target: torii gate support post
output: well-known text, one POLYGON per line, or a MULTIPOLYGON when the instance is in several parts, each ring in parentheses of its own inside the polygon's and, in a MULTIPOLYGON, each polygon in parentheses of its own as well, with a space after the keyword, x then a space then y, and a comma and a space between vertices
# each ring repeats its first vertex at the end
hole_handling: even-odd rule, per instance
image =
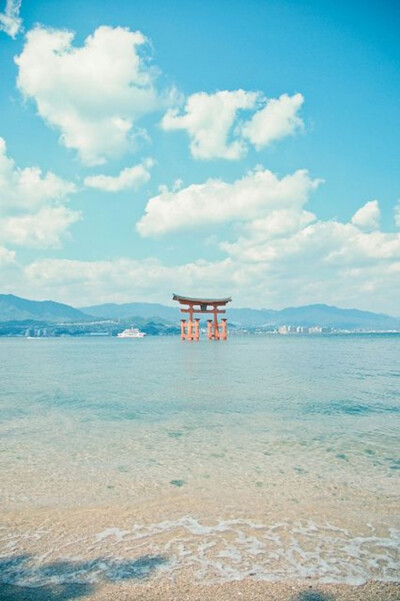
POLYGON ((222 318, 221 320, 222 324, 222 340, 226 340, 227 338, 227 320, 226 318, 222 318))
POLYGON ((193 325, 194 327, 193 318, 193 307, 191 304, 189 307, 189 315, 188 328, 188 332, 187 339, 191 341, 193 338, 193 325))
POLYGON ((214 304, 213 314, 214 312, 214 338, 215 340, 219 340, 220 337, 219 332, 218 315, 218 311, 216 306, 214 304))
POLYGON ((183 319, 181 321, 181 340, 185 340, 186 336, 186 321, 187 320, 183 319))

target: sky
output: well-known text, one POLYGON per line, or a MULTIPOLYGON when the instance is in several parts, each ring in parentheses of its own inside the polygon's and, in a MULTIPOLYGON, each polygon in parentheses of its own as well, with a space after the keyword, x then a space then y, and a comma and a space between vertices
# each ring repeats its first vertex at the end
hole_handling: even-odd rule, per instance
POLYGON ((114 2, 65 0, 9 0, 0 2, 0 291, 38 300, 50 299, 80 307, 99 303, 144 301, 171 304, 172 293, 194 296, 232 297, 234 307, 275 308, 320 303, 400 315, 400 4, 394 0, 190 0, 118 0, 114 2))

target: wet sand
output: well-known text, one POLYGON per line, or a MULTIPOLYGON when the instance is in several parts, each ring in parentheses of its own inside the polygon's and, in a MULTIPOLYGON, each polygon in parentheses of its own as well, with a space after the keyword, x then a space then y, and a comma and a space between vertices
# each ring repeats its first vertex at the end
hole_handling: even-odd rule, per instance
MULTIPOLYGON (((273 523, 281 514, 282 508, 277 508, 278 514, 252 513, 254 521, 246 520, 236 508, 235 519, 216 520, 211 506, 196 507, 198 518, 182 517, 184 508, 188 509, 188 497, 176 494, 173 505, 170 498, 161 516, 162 503, 135 511, 130 507, 43 508, 4 513, 0 531, 3 553, 0 563, 0 601, 65 601, 76 599, 95 601, 123 600, 130 601, 193 601, 207 599, 222 601, 234 599, 296 601, 400 601, 400 582, 391 582, 399 573, 395 538, 388 538, 384 528, 373 535, 370 526, 364 534, 355 529, 353 513, 342 517, 342 526, 349 529, 320 529, 305 521, 303 526, 298 522, 281 523, 271 529, 263 524, 273 523), (338 583, 329 584, 333 577, 338 583)), ((393 505, 385 508, 389 517, 396 510, 393 505)))
POLYGON ((244 601, 400 601, 400 584, 390 583, 370 582, 360 586, 308 584, 302 583, 270 583, 247 580, 245 581, 206 586, 196 585, 186 582, 172 583, 130 584, 107 584, 102 586, 87 584, 70 584, 32 588, 7 585, 0 585, 0 600, 5 601, 68 601, 74 599, 83 599, 89 601, 229 601, 236 599, 244 601))

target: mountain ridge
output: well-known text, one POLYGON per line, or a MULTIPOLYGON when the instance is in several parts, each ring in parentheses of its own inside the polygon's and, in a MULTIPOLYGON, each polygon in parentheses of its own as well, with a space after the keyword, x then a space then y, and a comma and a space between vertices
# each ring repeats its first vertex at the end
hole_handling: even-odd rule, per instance
MULTIPOLYGON (((238 308, 227 308, 227 315, 230 323, 245 327, 279 326, 288 325, 308 327, 318 325, 334 328, 343 329, 369 328, 373 327, 385 329, 400 329, 400 319, 388 315, 354 309, 344 309, 331 305, 318 303, 296 307, 288 307, 280 310, 268 309, 238 308)), ((178 308, 159 304, 135 302, 119 304, 111 303, 86 307, 80 309, 89 314, 104 318, 108 317, 119 319, 132 317, 139 314, 145 317, 152 317, 156 316, 170 321, 179 320, 181 316, 178 308)))
MULTIPOLYGON (((181 318, 180 308, 156 303, 146 303, 136 302, 119 304, 115 303, 109 303, 75 308, 69 305, 52 301, 33 301, 10 294, 0 294, 0 322, 32 320, 54 323, 61 322, 85 322, 105 320, 112 320, 126 322, 140 318, 148 320, 159 320, 171 324, 178 323, 181 318)), ((400 318, 358 309, 344 309, 331 305, 318 303, 296 307, 288 307, 280 310, 227 307, 227 316, 230 323, 238 327, 248 328, 279 327, 284 325, 301 326, 319 326, 337 329, 356 329, 396 330, 400 330, 400 318)))
POLYGON ((22 321, 32 319, 40 321, 46 321, 53 322, 59 320, 69 322, 81 320, 87 320, 88 316, 79 310, 69 305, 49 300, 41 301, 36 301, 27 299, 11 294, 0 294, 0 321, 22 321))

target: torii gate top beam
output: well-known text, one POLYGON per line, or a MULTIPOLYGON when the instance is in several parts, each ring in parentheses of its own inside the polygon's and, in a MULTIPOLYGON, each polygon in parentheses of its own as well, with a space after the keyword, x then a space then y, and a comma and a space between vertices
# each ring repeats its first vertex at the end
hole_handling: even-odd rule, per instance
POLYGON ((207 312, 207 306, 217 307, 218 306, 223 306, 232 301, 231 297, 224 298, 220 299, 202 298, 197 298, 187 297, 175 294, 173 294, 173 300, 175 300, 182 304, 191 306, 198 305, 200 306, 200 312, 207 312))

